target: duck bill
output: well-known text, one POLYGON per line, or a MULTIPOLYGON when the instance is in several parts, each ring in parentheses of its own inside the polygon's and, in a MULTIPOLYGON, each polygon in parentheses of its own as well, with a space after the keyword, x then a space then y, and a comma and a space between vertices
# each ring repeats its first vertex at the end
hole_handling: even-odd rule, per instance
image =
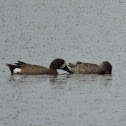
POLYGON ((70 73, 71 74, 75 74, 66 66, 62 69, 70 73))

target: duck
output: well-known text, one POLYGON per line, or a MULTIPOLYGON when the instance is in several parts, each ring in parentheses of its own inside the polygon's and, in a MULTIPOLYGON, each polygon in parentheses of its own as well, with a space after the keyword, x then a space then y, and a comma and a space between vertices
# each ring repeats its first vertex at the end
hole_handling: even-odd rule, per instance
POLYGON ((11 74, 15 74, 26 75, 58 75, 57 69, 61 69, 70 73, 71 74, 73 74, 73 72, 68 68, 64 59, 56 58, 58 59, 53 60, 51 63, 49 68, 47 68, 43 66, 36 65, 30 64, 20 61, 16 62, 18 63, 12 64, 6 64, 9 68, 11 72, 11 74))
POLYGON ((111 66, 110 62, 106 61, 104 61, 99 65, 91 63, 84 63, 79 61, 75 64, 69 63, 70 70, 74 73, 77 74, 103 74, 101 75, 107 74, 111 74, 112 72, 112 64, 111 66))

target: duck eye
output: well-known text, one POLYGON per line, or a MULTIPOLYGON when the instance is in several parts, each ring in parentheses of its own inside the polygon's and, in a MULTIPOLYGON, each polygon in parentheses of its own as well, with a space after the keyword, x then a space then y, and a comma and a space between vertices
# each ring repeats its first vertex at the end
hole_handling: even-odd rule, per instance
POLYGON ((109 68, 109 66, 105 66, 108 68, 109 68))

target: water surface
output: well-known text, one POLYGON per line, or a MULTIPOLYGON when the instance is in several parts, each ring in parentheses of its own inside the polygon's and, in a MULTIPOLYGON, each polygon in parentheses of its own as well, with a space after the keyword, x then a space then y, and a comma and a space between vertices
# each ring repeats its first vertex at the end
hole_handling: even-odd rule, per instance
POLYGON ((107 0, 105 1, 97 0, 99 1, 85 1, 87 0, 73 1, 69 0, 65 1, 37 1, 31 0, 29 1, 15 0, 15 2, 9 1, 1 1, 0 4, 1 8, 0 15, 0 68, 0 126, 85 126, 122 126, 126 125, 126 54, 126 26, 125 24, 126 2, 114 1, 107 0), (18 60, 34 64, 42 65, 48 67, 55 58, 64 58, 68 64, 70 62, 74 63, 77 61, 94 63, 99 64, 103 61, 108 61, 113 65, 112 75, 70 75, 64 71, 58 70, 59 74, 57 77, 42 75, 37 76, 21 75, 11 75, 9 70, 6 65, 6 63, 12 63, 18 60))

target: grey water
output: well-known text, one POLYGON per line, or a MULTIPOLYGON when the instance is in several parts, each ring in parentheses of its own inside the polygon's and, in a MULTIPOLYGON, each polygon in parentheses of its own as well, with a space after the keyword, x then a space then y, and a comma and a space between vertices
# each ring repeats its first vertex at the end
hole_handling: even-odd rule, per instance
POLYGON ((72 0, 60 1, 53 0, 45 1, 36 1, 32 0, 28 1, 19 0, 11 1, 12 0, 6 1, 0 1, 0 68, 0 126, 85 126, 126 126, 126 44, 126 27, 125 23, 126 3, 125 1, 112 1, 108 0, 104 1, 100 0, 96 1, 87 0, 71 1, 72 0), (70 62, 74 63, 78 61, 99 64, 103 61, 108 61, 113 65, 112 75, 70 75, 62 70, 58 70, 59 74, 58 76, 37 75, 38 76, 26 75, 12 75, 5 63, 14 63, 18 60, 33 64, 43 65, 43 66, 48 67, 54 58, 63 58, 67 64, 70 62))

